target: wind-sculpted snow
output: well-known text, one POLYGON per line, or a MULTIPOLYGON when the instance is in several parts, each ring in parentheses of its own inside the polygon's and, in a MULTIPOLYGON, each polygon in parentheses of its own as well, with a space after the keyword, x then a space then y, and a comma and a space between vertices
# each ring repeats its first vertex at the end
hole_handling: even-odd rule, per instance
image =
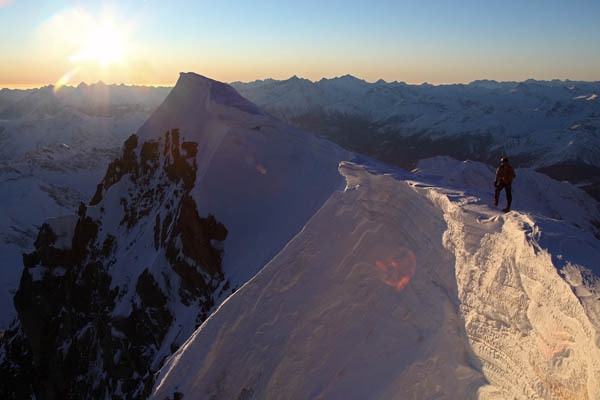
MULTIPOLYGON (((151 398, 299 398, 542 399, 591 399, 600 397, 600 329, 597 268, 600 246, 593 234, 565 219, 561 221, 543 215, 517 211, 504 214, 490 207, 491 188, 472 189, 480 182, 487 182, 494 171, 479 163, 462 163, 444 158, 420 164, 419 175, 378 173, 375 168, 349 163, 339 164, 347 183, 345 190, 333 194, 301 232, 254 278, 228 299, 164 365, 151 398), (567 242, 577 232, 578 248, 552 245, 565 234, 567 242), (441 181, 452 176, 453 185, 441 181)), ((575 204, 570 214, 586 213, 585 207, 575 204)))
POLYGON ((349 179, 346 191, 334 194, 305 227, 260 273, 226 302, 219 309, 170 360, 164 368, 153 397, 159 400, 180 391, 187 398, 237 398, 250 395, 256 398, 369 398, 416 395, 423 398, 444 395, 467 399, 485 380, 476 369, 460 319, 457 289, 453 270, 454 258, 442 245, 444 226, 441 212, 429 201, 419 198, 407 183, 398 184, 392 177, 366 175, 360 166, 343 163, 339 170, 349 179))
MULTIPOLYGON (((600 206, 589 194, 566 182, 559 182, 529 168, 516 168, 517 177, 512 185, 513 199, 513 208, 526 212, 535 216, 541 216, 545 219, 563 221, 564 226, 571 226, 593 234, 600 239, 600 206)), ((491 204, 493 197, 493 182, 495 178, 495 171, 491 167, 477 162, 469 161, 460 162, 448 157, 436 157, 420 161, 413 172, 439 185, 450 186, 476 195, 485 199, 491 204)), ((503 192, 500 205, 504 206, 506 201, 503 192)))
MULTIPOLYGON (((444 195, 442 206, 445 210, 448 229, 444 243, 456 253, 456 273, 462 312, 469 340, 482 365, 482 369, 491 385, 481 391, 481 398, 597 398, 600 394, 600 350, 598 341, 600 325, 597 316, 589 313, 553 264, 551 254, 539 244, 539 236, 560 234, 560 232, 541 232, 531 217, 513 213, 504 218, 482 214, 470 208, 470 201, 457 206, 444 195)), ((592 263, 600 257, 596 241, 593 249, 594 257, 586 261, 592 263)), ((588 290, 595 290, 598 294, 598 288, 588 286, 588 290)), ((569 260, 569 254, 561 256, 569 260)))

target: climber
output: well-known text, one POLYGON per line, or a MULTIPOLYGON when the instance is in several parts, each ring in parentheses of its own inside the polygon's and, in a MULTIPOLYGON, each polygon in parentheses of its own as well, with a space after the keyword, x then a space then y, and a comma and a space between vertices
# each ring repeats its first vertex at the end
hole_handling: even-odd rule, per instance
POLYGON ((512 200, 512 193, 511 186, 513 181, 516 176, 515 172, 513 168, 509 163, 507 157, 503 156, 500 164, 496 171, 496 174, 494 184, 495 187, 494 204, 496 207, 498 204, 499 196, 502 189, 506 189, 507 206, 502 210, 506 212, 510 211, 512 200))

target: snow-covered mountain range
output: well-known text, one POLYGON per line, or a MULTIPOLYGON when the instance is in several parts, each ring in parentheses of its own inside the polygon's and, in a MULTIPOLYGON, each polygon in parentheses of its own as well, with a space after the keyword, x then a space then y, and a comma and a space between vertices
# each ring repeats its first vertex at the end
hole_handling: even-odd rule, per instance
POLYGON ((281 122, 238 94, 231 86, 186 72, 152 116, 124 143, 120 157, 110 163, 91 200, 68 215, 48 220, 40 228, 31 251, 23 257, 24 269, 14 300, 19 317, 0 340, 0 394, 4 398, 90 398, 222 399, 283 398, 483 398, 598 398, 600 394, 600 209, 591 195, 568 183, 556 181, 530 168, 517 168, 512 212, 503 214, 491 205, 494 168, 480 162, 438 157, 421 160, 414 170, 400 169, 344 149, 320 137, 281 122))
POLYGON ((387 83, 383 81, 372 83, 347 75, 342 77, 314 82, 296 77, 284 81, 268 80, 246 83, 236 82, 232 84, 241 94, 274 115, 301 128, 318 133, 343 146, 391 164, 410 169, 421 159, 441 155, 449 155, 459 159, 470 159, 495 165, 502 155, 508 155, 517 166, 533 168, 557 179, 579 184, 599 200, 600 198, 600 82, 550 81, 499 82, 493 81, 476 81, 466 85, 410 85, 400 82, 387 83))
POLYGON ((219 303, 253 276, 288 243, 333 192, 344 184, 337 170, 338 162, 353 158, 352 154, 325 140, 286 125, 260 111, 229 86, 192 74, 182 74, 175 88, 142 127, 125 141, 121 157, 110 164, 89 205, 80 205, 77 217, 43 225, 35 242, 35 250, 24 257, 25 270, 14 299, 20 322, 6 331, 1 373, 3 382, 12 382, 3 394, 17 393, 26 397, 33 388, 36 397, 63 398, 145 397, 152 387, 154 372, 193 332, 219 303))
POLYGON ((5 330, 16 314, 12 305, 12 298, 17 287, 22 270, 22 253, 31 251, 40 225, 47 218, 74 212, 80 202, 87 203, 93 194, 110 161, 118 156, 125 138, 135 132, 165 98, 171 88, 158 88, 106 85, 99 83, 92 85, 81 84, 77 87, 64 87, 57 89, 51 86, 28 90, 0 90, 0 194, 0 309, 0 331, 5 330))

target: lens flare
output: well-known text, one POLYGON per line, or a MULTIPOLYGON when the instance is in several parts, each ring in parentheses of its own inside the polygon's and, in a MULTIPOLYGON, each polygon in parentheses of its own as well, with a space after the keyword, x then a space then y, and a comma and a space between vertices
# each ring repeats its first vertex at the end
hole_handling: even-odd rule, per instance
POLYGON ((393 287, 398 291, 402 291, 409 283, 416 271, 416 259, 413 252, 406 248, 399 248, 383 260, 377 260, 375 264, 380 273, 382 281, 387 285, 393 287))
POLYGON ((260 174, 265 175, 266 175, 267 171, 265 167, 259 164, 259 165, 256 166, 256 169, 260 174))
POLYGON ((81 68, 80 67, 76 67, 66 73, 55 83, 53 91, 56 93, 63 87, 69 83, 71 82, 71 81, 81 68))
POLYGON ((247 165, 254 167, 257 172, 262 175, 266 175, 267 174, 267 170, 263 165, 258 162, 254 156, 255 155, 250 155, 250 154, 246 156, 245 161, 247 165))

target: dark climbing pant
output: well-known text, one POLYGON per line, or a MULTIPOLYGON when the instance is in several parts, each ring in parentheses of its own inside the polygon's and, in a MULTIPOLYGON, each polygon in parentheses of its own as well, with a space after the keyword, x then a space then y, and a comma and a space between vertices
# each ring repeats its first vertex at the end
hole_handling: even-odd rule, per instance
POLYGON ((507 209, 510 209, 512 201, 512 195, 511 184, 501 183, 500 182, 496 187, 494 200, 495 198, 495 204, 498 204, 499 196, 502 189, 505 189, 506 193, 507 203, 507 209))

